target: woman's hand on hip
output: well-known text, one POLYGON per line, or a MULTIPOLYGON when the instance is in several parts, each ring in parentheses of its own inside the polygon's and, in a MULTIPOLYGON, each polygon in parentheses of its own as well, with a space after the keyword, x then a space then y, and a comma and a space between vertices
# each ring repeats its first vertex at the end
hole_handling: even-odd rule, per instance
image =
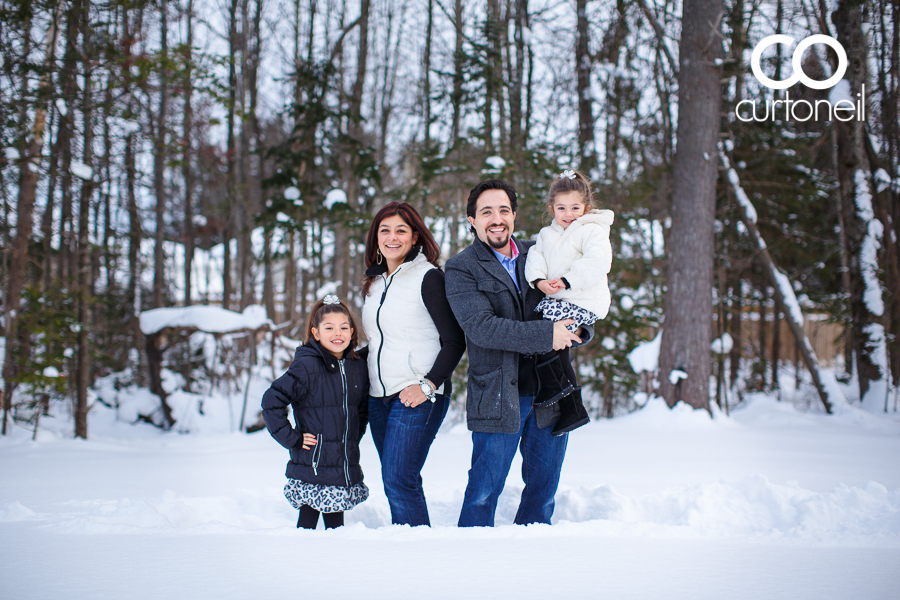
POLYGON ((309 450, 311 446, 315 446, 317 442, 317 438, 315 434, 307 433, 302 433, 302 449, 309 450))
POLYGON ((402 390, 399 395, 400 400, 406 407, 413 408, 428 400, 418 384, 412 384, 402 390))

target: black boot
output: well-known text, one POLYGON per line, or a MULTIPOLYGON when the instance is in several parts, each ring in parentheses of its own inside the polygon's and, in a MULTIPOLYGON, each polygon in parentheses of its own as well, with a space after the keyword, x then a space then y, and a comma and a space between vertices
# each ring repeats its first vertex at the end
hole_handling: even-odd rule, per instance
POLYGON ((538 391, 533 401, 535 408, 543 408, 551 406, 565 397, 573 393, 576 389, 565 373, 559 356, 554 354, 551 358, 536 365, 536 371, 538 382, 538 391))
POLYGON ((561 412, 561 417, 552 431, 552 436, 560 436, 564 434, 588 423, 590 419, 583 404, 580 387, 576 387, 574 392, 559 401, 559 405, 561 412))

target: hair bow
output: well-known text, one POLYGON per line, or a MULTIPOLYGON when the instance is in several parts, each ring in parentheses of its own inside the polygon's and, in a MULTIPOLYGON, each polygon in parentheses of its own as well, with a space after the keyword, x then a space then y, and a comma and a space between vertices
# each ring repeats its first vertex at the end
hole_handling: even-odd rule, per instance
POLYGON ((324 296, 323 303, 326 305, 336 304, 340 304, 340 300, 339 299, 336 295, 331 294, 324 296))
POLYGON ((573 180, 577 177, 574 170, 565 170, 560 176, 560 177, 564 177, 573 180))

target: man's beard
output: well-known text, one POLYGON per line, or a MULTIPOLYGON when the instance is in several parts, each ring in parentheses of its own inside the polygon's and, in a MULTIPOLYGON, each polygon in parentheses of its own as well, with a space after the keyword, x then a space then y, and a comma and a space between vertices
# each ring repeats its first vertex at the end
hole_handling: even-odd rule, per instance
POLYGON ((488 245, 498 250, 506 247, 509 242, 510 238, 510 234, 508 229, 506 229, 506 236, 500 241, 494 241, 492 240, 488 231, 489 228, 485 228, 485 235, 488 245))

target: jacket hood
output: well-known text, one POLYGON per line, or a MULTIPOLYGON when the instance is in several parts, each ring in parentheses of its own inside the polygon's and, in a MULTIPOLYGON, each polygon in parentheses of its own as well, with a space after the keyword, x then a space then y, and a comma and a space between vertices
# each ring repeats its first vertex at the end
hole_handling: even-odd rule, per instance
MULTIPOLYGON (((586 214, 580 217, 573 222, 570 227, 577 225, 593 224, 611 226, 614 220, 614 211, 606 209, 592 209, 586 214)), ((550 226, 554 229, 560 232, 565 231, 553 218, 550 226)))

